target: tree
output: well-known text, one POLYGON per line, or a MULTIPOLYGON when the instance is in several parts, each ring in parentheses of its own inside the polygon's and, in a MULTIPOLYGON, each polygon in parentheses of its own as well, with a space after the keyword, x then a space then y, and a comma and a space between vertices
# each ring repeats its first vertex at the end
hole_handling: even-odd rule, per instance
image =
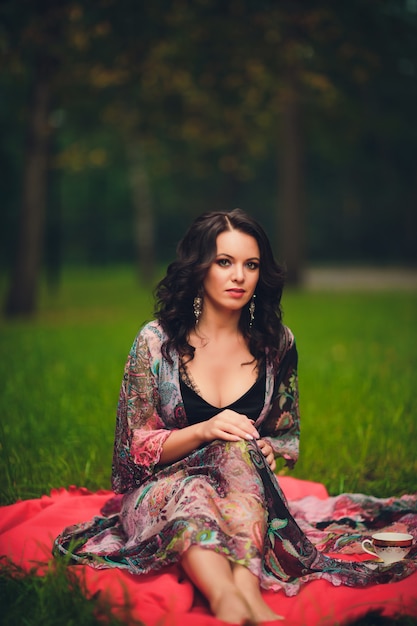
POLYGON ((20 36, 15 49, 9 48, 9 58, 15 66, 20 66, 20 55, 28 54, 31 58, 29 95, 27 109, 27 132, 23 173, 21 207, 15 260, 10 288, 5 305, 5 311, 8 316, 33 314, 36 304, 38 278, 42 255, 49 154, 49 143, 51 128, 49 122, 51 107, 51 85, 57 64, 57 59, 54 54, 54 45, 60 38, 60 11, 56 9, 54 2, 45 0, 36 4, 36 9, 29 12, 21 29, 16 28, 17 18, 11 6, 7 6, 12 23, 9 44, 18 31, 20 36))
MULTIPOLYGON (((354 242, 359 252, 370 249, 369 235, 378 229, 376 208, 369 208, 372 195, 387 208, 388 220, 394 215, 395 198, 381 192, 378 183, 379 167, 392 182, 392 195, 400 188, 406 207, 406 221, 413 226, 415 198, 413 147, 413 120, 416 96, 411 87, 416 57, 415 14, 389 0, 357 0, 337 5, 329 0, 301 1, 197 0, 138 2, 134 0, 65 0, 57 5, 47 0, 16 4, 8 0, 0 8, 8 26, 1 34, 11 76, 33 86, 36 97, 26 109, 26 119, 32 136, 23 187, 20 242, 8 306, 9 314, 28 313, 35 308, 45 210, 47 158, 52 132, 50 110, 64 110, 66 121, 55 138, 60 151, 53 163, 61 168, 63 184, 68 184, 71 159, 75 156, 76 168, 94 161, 94 167, 107 162, 106 176, 83 175, 91 190, 86 201, 72 204, 74 224, 88 223, 97 227, 83 245, 105 257, 101 247, 91 245, 91 237, 100 243, 105 215, 100 212, 113 188, 124 188, 106 210, 114 224, 119 214, 125 239, 135 232, 141 274, 151 280, 157 239, 156 220, 168 223, 164 244, 176 236, 171 227, 213 206, 230 207, 250 189, 257 216, 267 217, 280 241, 280 255, 287 266, 290 283, 301 281, 313 224, 316 235, 315 251, 327 248, 338 254, 341 242, 350 253, 354 242), (95 136, 102 136, 109 147, 103 160, 94 148, 95 136), (128 222, 121 208, 127 204, 134 206, 135 226, 128 222), (132 197, 126 202, 125 190, 129 179, 132 197), (359 225, 366 227, 363 242, 357 233, 359 225)), ((409 250, 415 249, 409 236, 409 250)))
POLYGON ((50 85, 48 60, 41 59, 36 61, 33 71, 34 76, 31 91, 26 146, 26 154, 22 185, 22 195, 17 248, 10 289, 6 303, 5 311, 7 316, 24 315, 30 314, 34 311, 37 294, 37 287, 43 244, 43 233, 47 184, 50 102, 50 85))

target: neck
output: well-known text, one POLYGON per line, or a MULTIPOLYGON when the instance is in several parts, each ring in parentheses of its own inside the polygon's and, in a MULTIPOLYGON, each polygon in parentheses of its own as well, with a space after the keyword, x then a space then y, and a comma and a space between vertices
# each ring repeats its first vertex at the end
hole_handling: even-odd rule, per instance
POLYGON ((241 311, 218 312, 214 311, 204 312, 195 328, 196 335, 213 338, 215 338, 221 335, 235 335, 240 334, 239 329, 239 323, 241 311))

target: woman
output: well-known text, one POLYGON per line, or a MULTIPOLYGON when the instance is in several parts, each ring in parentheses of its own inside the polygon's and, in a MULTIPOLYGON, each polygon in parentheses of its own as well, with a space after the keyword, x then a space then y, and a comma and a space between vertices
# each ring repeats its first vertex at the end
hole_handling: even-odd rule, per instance
POLYGON ((297 375, 297 353, 292 332, 282 324, 280 304, 284 274, 274 260, 269 241, 262 227, 239 209, 229 212, 205 213, 194 222, 177 248, 177 257, 158 286, 156 320, 146 325, 136 338, 127 361, 119 400, 115 438, 112 483, 117 496, 109 502, 101 518, 66 529, 56 540, 57 553, 71 553, 73 560, 99 567, 118 567, 142 574, 177 562, 207 599, 214 615, 229 623, 256 623, 279 618, 262 599, 261 589, 283 590, 290 595, 296 593, 302 581, 323 576, 335 584, 362 585, 389 580, 390 573, 374 571, 360 564, 335 561, 318 552, 292 518, 274 474, 276 458, 281 456, 290 467, 298 457, 299 425, 297 375))

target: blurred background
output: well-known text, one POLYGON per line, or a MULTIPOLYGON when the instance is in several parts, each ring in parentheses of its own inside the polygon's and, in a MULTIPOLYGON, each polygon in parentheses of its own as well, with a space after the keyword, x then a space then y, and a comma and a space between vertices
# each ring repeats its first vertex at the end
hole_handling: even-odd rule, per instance
POLYGON ((59 290, 62 269, 72 265, 87 267, 134 266, 142 283, 150 284, 161 265, 173 259, 176 243, 192 219, 203 211, 242 208, 260 220, 269 232, 278 259, 287 265, 289 284, 302 285, 311 267, 366 266, 417 268, 417 0, 351 0, 347 2, 286 0, 2 0, 0 7, 0 185, 0 269, 7 282, 3 308, 8 317, 32 314, 36 310, 41 275, 51 290, 59 290))

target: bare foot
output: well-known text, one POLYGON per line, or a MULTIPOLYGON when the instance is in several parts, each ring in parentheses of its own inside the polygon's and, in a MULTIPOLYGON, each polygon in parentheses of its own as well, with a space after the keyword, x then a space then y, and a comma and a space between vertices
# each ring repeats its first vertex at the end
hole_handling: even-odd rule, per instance
POLYGON ((256 624, 257 624, 285 619, 280 615, 276 614, 264 601, 257 577, 246 568, 238 564, 234 564, 233 573, 236 589, 240 591, 251 611, 253 617, 256 624))
POLYGON ((254 625, 257 623, 249 606, 241 594, 235 589, 228 589, 223 591, 221 595, 216 600, 211 602, 211 610, 218 619, 227 623, 235 624, 254 625))
POLYGON ((275 613, 263 600, 260 602, 250 602, 251 611, 257 625, 262 622, 270 622, 280 620, 284 620, 284 617, 275 613))

